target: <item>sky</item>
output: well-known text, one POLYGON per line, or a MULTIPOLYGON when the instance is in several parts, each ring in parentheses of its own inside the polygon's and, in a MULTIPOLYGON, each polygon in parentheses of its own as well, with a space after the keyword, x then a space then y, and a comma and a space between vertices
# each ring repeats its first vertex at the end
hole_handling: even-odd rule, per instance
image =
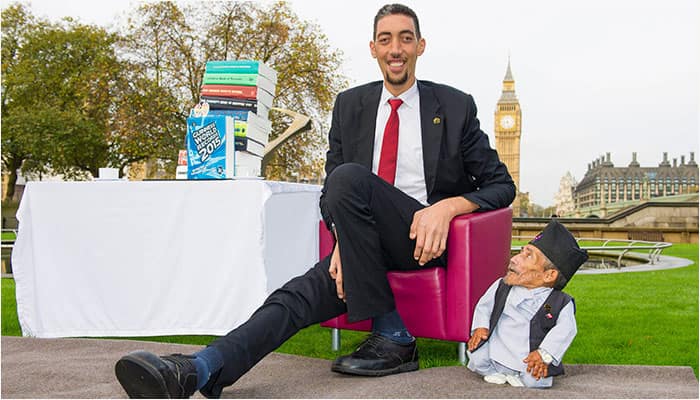
MULTIPOLYGON (((696 161, 700 160, 698 141, 700 121, 700 3, 696 0, 589 0, 585 1, 533 0, 423 1, 404 1, 418 14, 422 34, 426 41, 426 51, 418 60, 417 77, 451 85, 474 96, 482 129, 488 134, 494 148, 494 115, 509 57, 522 112, 520 191, 530 193, 531 201, 544 206, 552 205, 562 177, 569 171, 578 182, 585 176, 588 163, 609 152, 614 166, 628 166, 635 151, 642 167, 657 166, 666 151, 670 160, 695 152, 696 161)), ((374 14, 386 1, 366 0, 340 1, 290 0, 291 7, 300 18, 317 24, 327 36, 330 46, 343 52, 342 70, 352 86, 382 78, 369 50, 374 14)), ((138 5, 136 1, 34 0, 29 3, 34 14, 55 20, 69 15, 83 22, 109 27, 138 5)))

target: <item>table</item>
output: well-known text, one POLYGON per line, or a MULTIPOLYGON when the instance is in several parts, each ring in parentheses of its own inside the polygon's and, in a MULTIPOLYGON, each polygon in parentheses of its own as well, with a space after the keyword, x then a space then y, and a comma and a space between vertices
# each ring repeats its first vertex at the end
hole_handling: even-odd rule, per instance
POLYGON ((292 277, 303 273, 318 261, 319 186, 254 180, 170 181, 28 182, 17 214, 19 229, 12 256, 19 319, 24 336, 47 338, 79 336, 139 336, 193 334, 223 335, 246 320, 270 293, 292 277))

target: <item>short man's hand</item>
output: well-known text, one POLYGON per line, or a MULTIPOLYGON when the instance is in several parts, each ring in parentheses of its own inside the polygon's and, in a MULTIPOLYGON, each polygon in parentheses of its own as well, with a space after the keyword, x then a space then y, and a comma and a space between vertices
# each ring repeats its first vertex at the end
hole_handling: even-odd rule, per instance
POLYGON ((429 261, 442 255, 446 248, 448 232, 451 220, 456 216, 474 211, 479 207, 470 201, 460 196, 445 199, 418 211, 414 215, 410 229, 409 238, 416 241, 416 246, 414 252, 414 259, 418 261, 419 265, 423 266, 429 261))
POLYGON ((539 352, 536 350, 531 352, 523 361, 523 362, 527 364, 527 372, 531 374, 535 378, 538 380, 547 376, 548 370, 548 365, 543 361, 539 352))
POLYGON ((332 279, 334 279, 336 283, 337 293, 338 297, 344 301, 345 301, 345 295, 343 287, 343 281, 342 268, 340 256, 339 251, 339 246, 337 241, 330 261, 329 273, 332 279))
POLYGON ((468 351, 472 351, 478 346, 481 341, 488 339, 489 333, 489 329, 482 327, 480 327, 475 329, 473 333, 468 342, 468 351))

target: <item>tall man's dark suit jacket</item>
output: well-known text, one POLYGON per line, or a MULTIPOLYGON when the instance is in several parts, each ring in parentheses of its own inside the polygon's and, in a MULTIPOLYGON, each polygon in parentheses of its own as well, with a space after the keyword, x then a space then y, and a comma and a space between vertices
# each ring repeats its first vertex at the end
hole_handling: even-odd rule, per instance
MULTIPOLYGON (((479 211, 486 211, 506 207, 512 202, 515 196, 515 186, 505 166, 499 159, 496 151, 490 147, 488 137, 480 128, 476 106, 471 96, 451 87, 427 81, 418 81, 417 85, 419 90, 424 169, 429 205, 452 196, 461 195, 480 206, 479 211)), ((325 168, 327 176, 340 164, 354 162, 371 169, 373 153, 376 120, 383 82, 378 81, 347 90, 337 96, 333 113, 332 125, 329 134, 329 149, 325 168)), ((324 220, 329 224, 330 218, 325 209, 322 195, 321 208, 324 220)))

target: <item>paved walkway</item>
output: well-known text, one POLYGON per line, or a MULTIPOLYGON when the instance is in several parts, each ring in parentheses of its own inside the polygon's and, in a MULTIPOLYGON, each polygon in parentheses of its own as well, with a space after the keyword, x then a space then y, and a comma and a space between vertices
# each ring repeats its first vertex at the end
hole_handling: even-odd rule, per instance
POLYGON ((661 270, 679 268, 693 264, 692 260, 670 256, 661 255, 658 261, 653 264, 644 264, 621 268, 591 269, 580 270, 575 273, 579 274, 607 274, 614 273, 639 272, 661 270))
MULTIPOLYGON (((223 398, 693 398, 698 399, 698 381, 690 367, 621 366, 601 365, 566 365, 567 375, 556 378, 552 389, 540 390, 488 384, 464 367, 442 367, 378 378, 355 377, 332 373, 329 368, 330 361, 276 353, 272 353, 234 385, 223 391, 223 398)), ((76 339, 38 339, 14 337, 2 337, 2 398, 125 398, 126 394, 116 380, 113 371, 116 360, 127 352, 144 349, 160 354, 179 352, 188 353, 198 350, 199 346, 120 340, 76 339)))

